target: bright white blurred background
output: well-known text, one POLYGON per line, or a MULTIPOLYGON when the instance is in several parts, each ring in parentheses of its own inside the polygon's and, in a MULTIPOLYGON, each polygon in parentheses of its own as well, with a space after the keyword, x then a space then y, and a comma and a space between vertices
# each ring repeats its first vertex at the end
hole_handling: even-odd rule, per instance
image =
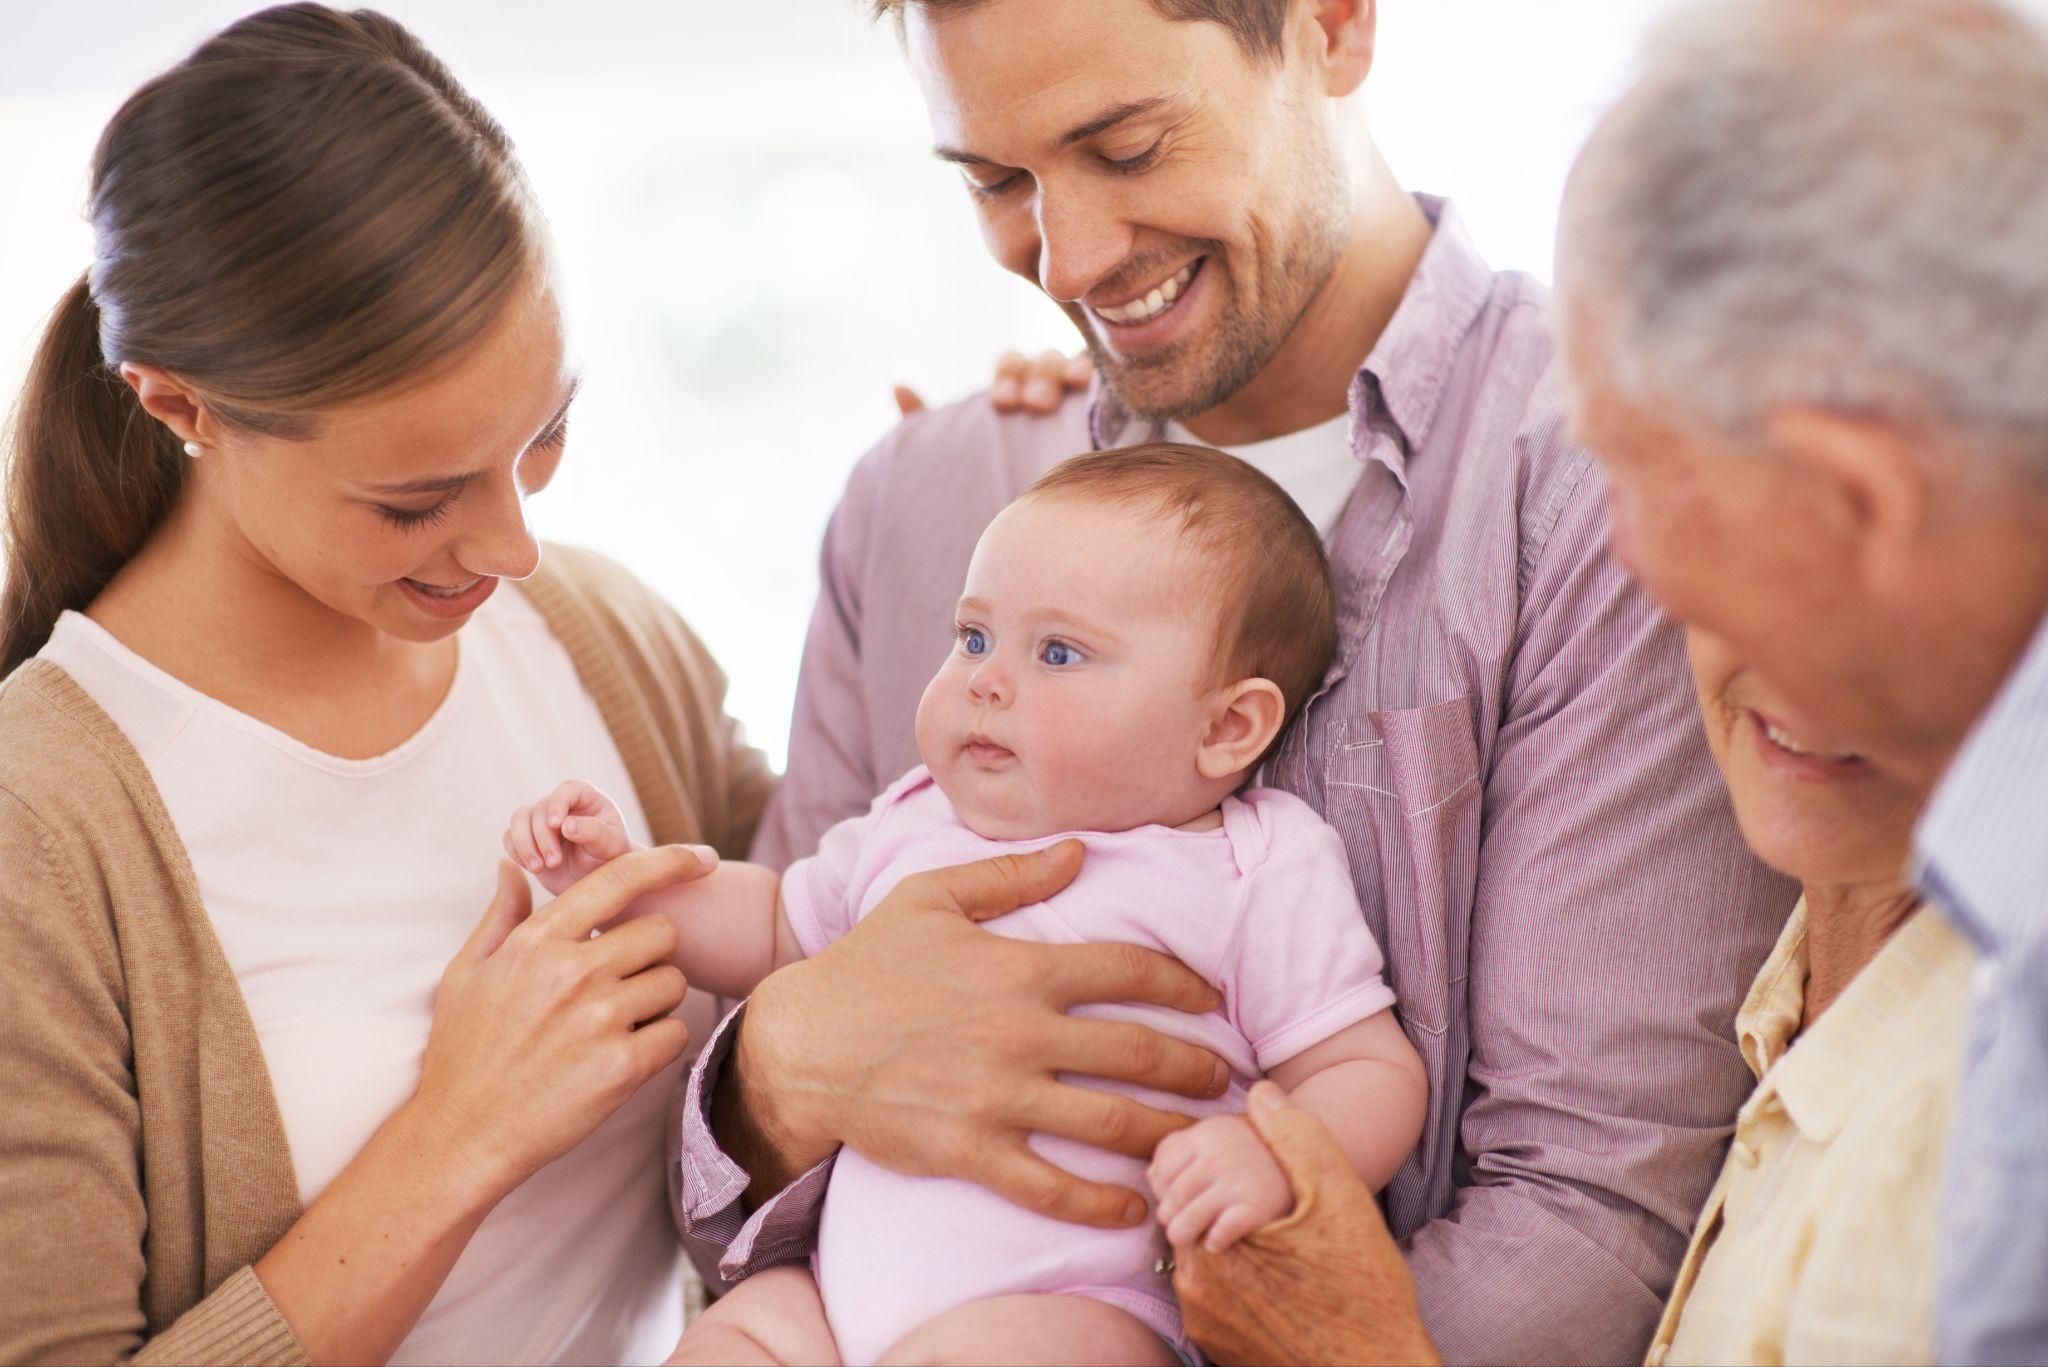
MULTIPOLYGON (((890 385, 909 381, 936 403, 981 386, 1002 350, 1074 346, 1069 325, 1037 292, 987 261, 956 173, 930 159, 922 107, 888 29, 869 28, 850 0, 384 0, 380 7, 414 28, 512 132, 557 235, 585 378, 564 473, 532 510, 544 535, 603 548, 666 594, 706 639, 732 678, 731 708, 780 765, 805 623, 815 588, 815 543, 852 463, 895 418, 890 385)), ((1372 129, 1404 184, 1454 196, 1492 263, 1548 277, 1556 203, 1569 158, 1602 104, 1618 91, 1641 32, 1669 0, 1381 0, 1379 60, 1364 99, 1372 129)), ((253 4, 224 0, 0 1, 0 396, 15 394, 46 312, 88 262, 91 242, 81 216, 88 159, 98 131, 129 90, 253 4)))

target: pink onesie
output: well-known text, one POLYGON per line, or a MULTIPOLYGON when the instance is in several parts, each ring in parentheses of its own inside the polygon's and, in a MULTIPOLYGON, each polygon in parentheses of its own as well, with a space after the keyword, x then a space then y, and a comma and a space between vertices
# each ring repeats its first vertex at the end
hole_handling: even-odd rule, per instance
MULTIPOLYGON (((1139 1021, 1214 1051, 1235 1075, 1226 1095, 1206 1104, 1094 1079, 1068 1078, 1197 1116, 1242 1112, 1248 1087, 1276 1064, 1393 1004, 1380 955, 1357 903, 1340 839, 1304 802, 1275 790, 1253 790, 1223 802, 1221 829, 1195 833, 1154 825, 1117 833, 1077 833, 1088 853, 1078 878, 1057 896, 986 924, 993 933, 1046 943, 1127 942, 1169 953, 1221 989, 1223 1006, 1203 1017, 1142 1005, 1080 1006, 1074 1014, 1139 1021)), ((1127 1310, 1186 1353, 1189 1349, 1167 1278, 1153 1269, 1167 1248, 1157 1221, 1121 1231, 1094 1230, 1035 1215, 965 1181, 901 1176, 848 1151, 841 1151, 828 1183, 814 1267, 832 1330, 847 1364, 869 1364, 917 1324, 969 1301, 1010 1294, 1061 1293, 1091 1296, 1127 1310)), ((790 923, 807 956, 843 934, 909 874, 1052 844, 1063 836, 1025 842, 993 842, 968 831, 922 766, 883 792, 867 814, 828 831, 816 856, 790 866, 782 886, 790 923)), ((1030 1141, 1044 1158, 1079 1175, 1145 1192, 1145 1162, 1040 1134, 1030 1141)))

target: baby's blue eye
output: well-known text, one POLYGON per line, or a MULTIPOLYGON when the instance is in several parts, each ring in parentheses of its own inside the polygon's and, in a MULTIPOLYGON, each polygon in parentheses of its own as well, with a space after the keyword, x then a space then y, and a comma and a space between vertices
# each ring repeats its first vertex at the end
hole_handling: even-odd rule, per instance
POLYGON ((1059 667, 1077 663, 1081 657, 1073 648, 1060 641, 1049 641, 1041 648, 1040 657, 1045 664, 1055 667, 1059 667))
POLYGON ((977 628, 964 628, 960 633, 962 649, 967 656, 976 657, 986 654, 988 646, 985 634, 977 628))

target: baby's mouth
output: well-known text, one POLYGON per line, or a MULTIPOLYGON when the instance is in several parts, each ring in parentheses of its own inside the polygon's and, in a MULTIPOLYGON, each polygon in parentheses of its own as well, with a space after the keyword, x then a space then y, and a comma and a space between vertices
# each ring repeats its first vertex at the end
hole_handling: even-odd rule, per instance
POLYGON ((995 767, 1016 759, 1013 751, 983 736, 975 735, 968 738, 963 748, 966 756, 970 761, 985 767, 995 767))

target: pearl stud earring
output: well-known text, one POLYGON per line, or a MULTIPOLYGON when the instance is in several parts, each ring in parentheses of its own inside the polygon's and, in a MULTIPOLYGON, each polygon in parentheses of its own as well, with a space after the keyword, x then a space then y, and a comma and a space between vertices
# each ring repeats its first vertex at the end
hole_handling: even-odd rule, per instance
POLYGON ((183 451, 189 458, 199 458, 202 454, 202 447, 196 441, 185 441, 183 445, 183 451))

